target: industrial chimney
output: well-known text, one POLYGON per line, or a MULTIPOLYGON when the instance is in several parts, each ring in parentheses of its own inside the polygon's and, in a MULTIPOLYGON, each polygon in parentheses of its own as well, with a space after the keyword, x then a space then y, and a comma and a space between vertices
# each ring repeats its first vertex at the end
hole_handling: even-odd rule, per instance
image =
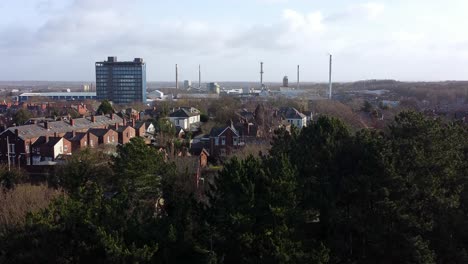
POLYGON ((264 87, 263 82, 263 73, 264 75, 263 67, 263 62, 261 62, 260 65, 260 80, 261 88, 262 88, 264 87))
POLYGON ((176 81, 176 89, 180 88, 177 86, 179 85, 178 82, 179 84, 178 79, 178 66, 176 63, 175 67, 176 81))
POLYGON ((201 66, 199 63, 199 87, 197 88, 201 89, 201 66))
POLYGON ((295 89, 299 89, 300 87, 300 65, 297 65, 297 88, 295 89))

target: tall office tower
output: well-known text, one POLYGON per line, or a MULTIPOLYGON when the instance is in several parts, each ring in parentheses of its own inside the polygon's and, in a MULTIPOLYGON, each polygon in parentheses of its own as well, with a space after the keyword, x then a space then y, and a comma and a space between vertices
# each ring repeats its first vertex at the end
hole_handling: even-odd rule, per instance
POLYGON ((108 57, 108 61, 98 62, 95 63, 96 71, 96 93, 98 101, 106 99, 118 104, 126 104, 136 102, 146 103, 146 94, 147 90, 146 75, 146 65, 142 58, 136 58, 132 61, 117 62, 117 57, 108 57))

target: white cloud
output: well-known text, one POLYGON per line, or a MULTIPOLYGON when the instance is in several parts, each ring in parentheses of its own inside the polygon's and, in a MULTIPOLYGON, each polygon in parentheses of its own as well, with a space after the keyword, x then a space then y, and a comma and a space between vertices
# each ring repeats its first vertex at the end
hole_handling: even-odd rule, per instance
POLYGON ((283 19, 287 22, 289 27, 293 32, 297 32, 301 31, 305 33, 310 32, 320 32, 324 30, 325 26, 323 23, 323 16, 321 12, 314 12, 306 14, 303 14, 291 9, 287 9, 283 11, 283 19))
POLYGON ((383 13, 385 9, 385 5, 381 3, 375 2, 368 2, 363 4, 362 4, 359 6, 363 9, 367 16, 367 18, 372 20, 377 18, 383 13))

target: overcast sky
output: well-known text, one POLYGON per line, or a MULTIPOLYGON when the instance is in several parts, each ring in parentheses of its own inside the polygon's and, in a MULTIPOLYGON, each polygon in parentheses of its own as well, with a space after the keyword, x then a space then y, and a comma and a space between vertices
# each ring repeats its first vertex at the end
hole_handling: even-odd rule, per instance
POLYGON ((284 75, 289 75, 291 82, 295 80, 297 64, 301 65, 301 79, 305 81, 327 81, 328 53, 334 54, 334 79, 341 81, 349 81, 367 79, 429 80, 468 80, 468 0, 384 0, 380 1, 336 0, 185 0, 172 1, 152 0, 0 0, 0 80, 39 80, 90 81, 95 79, 94 61, 103 61, 109 56, 117 56, 119 60, 131 60, 135 57, 143 57, 147 64, 148 81, 166 81, 174 79, 174 64, 179 63, 180 80, 198 78, 198 64, 202 65, 203 81, 254 81, 259 79, 259 61, 265 62, 265 81, 281 81, 284 75))

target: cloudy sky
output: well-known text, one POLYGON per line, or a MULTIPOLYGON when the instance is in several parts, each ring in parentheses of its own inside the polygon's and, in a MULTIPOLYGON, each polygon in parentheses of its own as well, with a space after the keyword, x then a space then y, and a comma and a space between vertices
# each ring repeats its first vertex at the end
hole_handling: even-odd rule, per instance
POLYGON ((180 0, 176 1, 144 0, 0 0, 0 80, 53 80, 90 81, 94 79, 94 63, 112 55, 124 60, 142 57, 147 63, 147 73, 149 81, 165 81, 174 79, 174 64, 179 63, 180 78, 196 80, 198 64, 202 64, 204 80, 217 81, 252 81, 258 79, 259 61, 265 62, 265 80, 270 81, 280 81, 285 74, 294 80, 296 65, 301 64, 301 78, 305 81, 327 81, 328 53, 334 54, 334 78, 340 81, 372 79, 425 80, 468 80, 468 1, 464 0, 370 0, 180 0))

